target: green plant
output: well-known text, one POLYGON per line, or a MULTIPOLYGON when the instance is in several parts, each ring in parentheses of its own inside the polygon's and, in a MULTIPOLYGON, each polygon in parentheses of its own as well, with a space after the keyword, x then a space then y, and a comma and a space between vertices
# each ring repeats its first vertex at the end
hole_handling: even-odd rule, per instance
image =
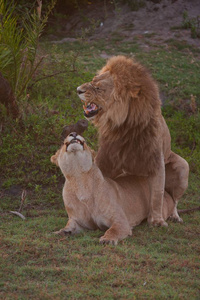
POLYGON ((190 29, 191 31, 191 37, 194 38, 200 38, 200 16, 198 16, 195 18, 189 18, 188 13, 189 12, 185 11, 184 10, 183 15, 182 28, 186 29, 190 29))
POLYGON ((0 69, 4 77, 8 80, 18 101, 21 96, 25 94, 28 85, 34 74, 44 58, 44 56, 37 58, 38 42, 46 24, 49 16, 57 0, 51 0, 50 4, 48 5, 46 13, 42 16, 42 1, 38 0, 38 7, 32 11, 28 11, 24 9, 24 13, 22 16, 17 14, 16 6, 13 1, 11 3, 7 0, 2 0, 0 3, 0 69))

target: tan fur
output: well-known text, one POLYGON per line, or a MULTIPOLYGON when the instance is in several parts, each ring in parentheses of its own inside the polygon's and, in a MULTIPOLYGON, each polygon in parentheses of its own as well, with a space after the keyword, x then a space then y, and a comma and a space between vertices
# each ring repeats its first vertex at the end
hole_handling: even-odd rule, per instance
MULTIPOLYGON (((149 223, 156 225, 168 225, 163 221, 162 214, 163 197, 165 185, 169 186, 170 179, 165 171, 165 164, 175 164, 174 157, 181 161, 181 165, 177 168, 171 167, 176 174, 176 177, 181 177, 181 196, 187 187, 189 168, 187 162, 171 151, 171 140, 169 131, 161 112, 161 104, 158 87, 156 83, 152 78, 147 70, 136 61, 122 56, 117 56, 110 59, 91 83, 86 83, 78 88, 82 93, 79 97, 86 102, 93 102, 102 108, 97 115, 92 118, 92 121, 98 129, 99 135, 99 148, 96 159, 97 164, 105 176, 113 178, 126 174, 141 176, 148 176, 151 189, 150 198, 149 223)), ((177 188, 173 183, 172 187, 168 189, 173 197, 177 193, 173 190, 177 188)))
MULTIPOLYGON (((132 228, 140 223, 148 217, 149 207, 150 205, 149 200, 150 190, 148 182, 148 178, 135 176, 120 177, 115 180, 109 179, 103 176, 101 171, 94 162, 90 148, 85 143, 84 146, 73 144, 71 148, 67 148, 68 142, 68 137, 61 148, 51 159, 52 162, 57 164, 61 169, 66 179, 63 191, 63 197, 65 206, 69 219, 66 227, 55 233, 75 234, 85 229, 96 230, 94 229, 106 230, 105 234, 100 239, 100 243, 109 243, 114 244, 132 234, 132 228)), ((165 220, 174 212, 175 204, 171 196, 165 191, 164 200, 164 204, 162 210, 163 219, 165 220)))

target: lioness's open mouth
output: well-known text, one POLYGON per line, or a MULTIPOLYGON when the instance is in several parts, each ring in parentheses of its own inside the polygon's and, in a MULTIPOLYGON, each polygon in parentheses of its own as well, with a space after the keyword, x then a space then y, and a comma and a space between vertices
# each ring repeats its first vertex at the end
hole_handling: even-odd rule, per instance
POLYGON ((82 147, 84 145, 84 141, 82 141, 76 137, 75 137, 69 142, 64 143, 66 144, 66 152, 67 150, 69 146, 69 145, 74 144, 80 144, 82 147))
POLYGON ((101 106, 100 108, 97 104, 93 103, 88 103, 87 106, 83 105, 84 112, 84 116, 88 118, 90 118, 96 115, 101 110, 101 106))

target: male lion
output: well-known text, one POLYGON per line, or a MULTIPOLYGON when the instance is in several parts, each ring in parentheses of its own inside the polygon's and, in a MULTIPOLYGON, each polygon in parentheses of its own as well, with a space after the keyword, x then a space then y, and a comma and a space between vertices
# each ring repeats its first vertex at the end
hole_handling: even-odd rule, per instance
MULTIPOLYGON (((150 206, 148 218, 148 222, 153 225, 168 226, 162 217, 162 212, 164 189, 168 192, 176 203, 183 194, 188 185, 189 166, 185 160, 171 151, 171 140, 169 131, 161 112, 161 104, 158 87, 146 69, 134 60, 121 56, 118 56, 110 58, 107 63, 93 79, 90 83, 86 83, 77 88, 78 95, 84 103, 84 114, 87 119, 91 120, 98 129, 99 133, 99 148, 96 159, 96 163, 104 175, 111 178, 116 178, 124 174, 143 176, 148 176, 150 188, 150 206)), ((176 221, 181 221, 175 208, 173 216, 176 221)))
MULTIPOLYGON (((150 205, 149 201, 150 189, 148 182, 148 177, 130 176, 120 177, 115 180, 104 177, 100 170, 94 162, 92 152, 85 142, 84 138, 74 132, 73 131, 65 140, 61 149, 57 151, 55 155, 51 157, 51 161, 59 166, 65 177, 66 181, 63 190, 63 197, 65 206, 69 219, 67 225, 62 229, 56 232, 58 234, 75 234, 85 229, 96 230, 94 229, 106 230, 105 234, 100 239, 100 243, 117 244, 118 240, 121 240, 132 234, 132 228, 140 223, 147 218, 150 205)), ((162 211, 162 217, 165 221, 172 213, 175 208, 175 203, 169 194, 165 191, 164 195, 162 211)))

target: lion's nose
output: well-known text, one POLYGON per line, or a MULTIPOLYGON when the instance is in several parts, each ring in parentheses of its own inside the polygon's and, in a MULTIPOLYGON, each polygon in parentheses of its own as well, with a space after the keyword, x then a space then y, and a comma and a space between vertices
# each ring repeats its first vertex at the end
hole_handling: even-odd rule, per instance
POLYGON ((76 138, 77 134, 76 132, 73 132, 68 135, 75 138, 76 138))
POLYGON ((80 85, 77 89, 77 93, 80 94, 85 93, 85 91, 81 89, 80 85))

